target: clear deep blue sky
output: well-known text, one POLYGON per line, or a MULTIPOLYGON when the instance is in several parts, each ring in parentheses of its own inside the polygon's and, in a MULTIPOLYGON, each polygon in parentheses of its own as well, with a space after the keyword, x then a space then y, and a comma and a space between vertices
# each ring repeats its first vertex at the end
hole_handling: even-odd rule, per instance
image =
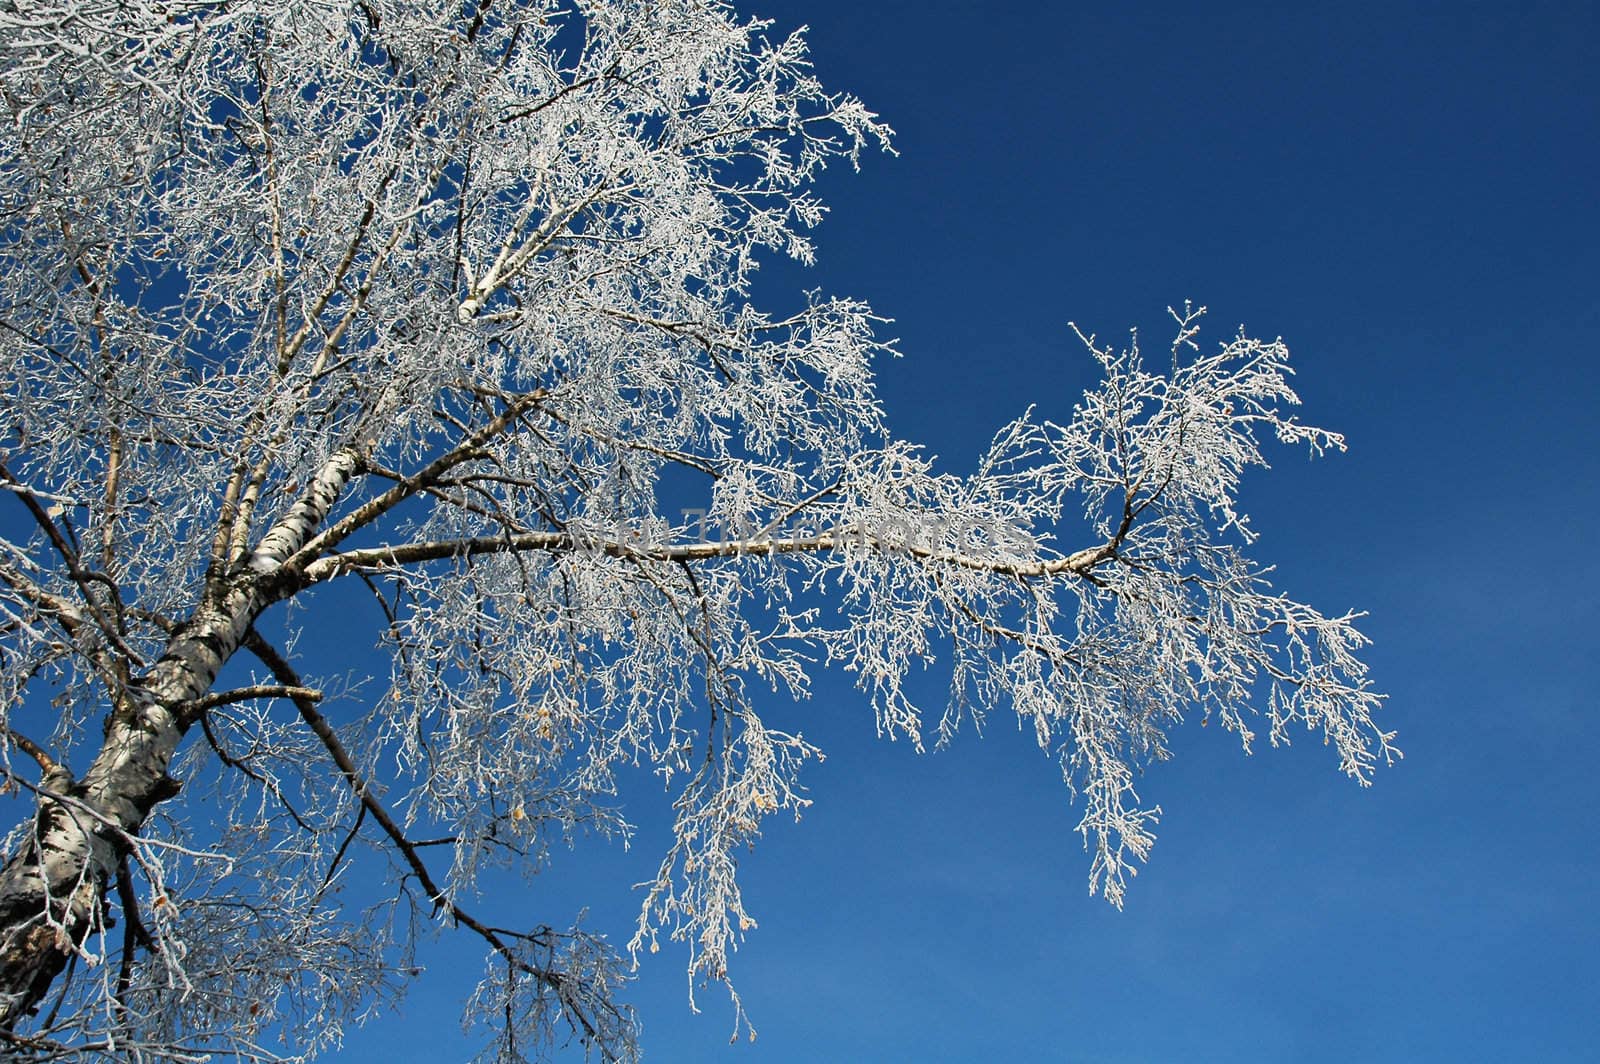
MULTIPOLYGON (((816 804, 801 825, 777 823, 745 865, 748 896, 760 924, 732 969, 761 1040, 728 1049, 729 1011, 714 987, 687 1013, 682 952, 663 947, 635 987, 650 1060, 764 1064, 823 1061, 1580 1061, 1599 1046, 1596 779, 1596 430, 1600 407, 1594 340, 1600 329, 1600 95, 1595 4, 1141 5, 749 0, 784 31, 806 22, 824 81, 860 95, 898 130, 899 158, 866 157, 861 175, 830 171, 821 187, 834 212, 819 233, 820 265, 793 282, 866 298, 895 321, 907 357, 880 369, 894 427, 964 469, 998 425, 1031 403, 1064 415, 1091 372, 1065 323, 1117 337, 1136 323, 1164 347, 1166 305, 1190 298, 1211 306, 1214 337, 1239 324, 1291 343, 1308 420, 1346 432, 1350 453, 1315 463, 1285 450, 1244 489, 1282 588, 1327 610, 1369 609, 1370 661, 1408 759, 1361 791, 1313 741, 1244 758, 1230 736, 1190 726, 1141 789, 1166 809, 1156 849, 1120 914, 1085 894, 1086 861, 1056 769, 999 713, 986 736, 926 758, 873 739, 870 712, 846 686, 830 680, 792 716, 831 756, 808 777, 816 804)), ((642 832, 632 852, 577 850, 500 914, 559 924, 587 903, 593 925, 625 940, 642 880, 661 853, 661 811, 632 807, 642 832)), ((394 1017, 350 1038, 343 1060, 459 1060, 454 1023, 465 981, 443 969, 480 960, 465 943, 423 957, 435 967, 394 1017)), ((924 700, 937 711, 945 675, 928 672, 924 700)))

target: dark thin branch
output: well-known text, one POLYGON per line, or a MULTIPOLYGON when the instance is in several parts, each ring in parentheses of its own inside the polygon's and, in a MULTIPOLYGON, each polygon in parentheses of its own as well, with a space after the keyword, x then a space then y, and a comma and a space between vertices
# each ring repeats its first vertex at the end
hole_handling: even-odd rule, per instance
MULTIPOLYGON (((599 1039, 597 1027, 575 999, 570 977, 560 972, 537 968, 521 958, 503 936, 456 905, 436 881, 411 840, 375 794, 330 724, 309 699, 292 697, 304 721, 319 738, 360 803, 389 838, 435 910, 447 912, 455 922, 479 934, 510 966, 544 984, 557 994, 569 1015, 583 1031, 584 1041, 595 1046, 606 1060, 620 1059, 599 1039)), ((285 686, 302 687, 295 669, 252 627, 244 637, 243 646, 256 656, 285 686)))
POLYGON ((308 833, 317 834, 317 829, 306 823, 283 793, 277 781, 264 776, 253 769, 244 761, 231 755, 223 745, 213 729, 209 712, 202 712, 198 718, 208 744, 224 765, 240 772, 274 795, 297 826, 308 833))
POLYGON ((143 922, 133 887, 126 853, 120 856, 116 879, 116 888, 123 915, 124 933, 116 989, 113 1000, 123 1023, 126 1023, 126 996, 130 986, 136 950, 141 947, 152 953, 157 951, 159 947, 143 922))
POLYGON ((357 838, 368 813, 368 807, 364 803, 359 806, 356 819, 338 848, 308 908, 313 911, 319 904, 327 889, 331 884, 349 848, 357 838))

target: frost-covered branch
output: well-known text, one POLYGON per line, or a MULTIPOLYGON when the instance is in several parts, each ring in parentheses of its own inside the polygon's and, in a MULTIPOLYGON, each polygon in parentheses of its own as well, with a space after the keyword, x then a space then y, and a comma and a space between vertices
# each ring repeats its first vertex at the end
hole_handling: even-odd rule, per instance
POLYGON ((873 384, 873 361, 897 351, 868 304, 815 292, 758 300, 753 272, 775 257, 811 262, 818 174, 892 138, 874 113, 816 81, 802 33, 779 39, 718 0, 368 0, 215 2, 47 0, 0 6, 0 269, 0 448, 0 722, 7 775, 33 804, 6 842, 0 877, 0 1035, 13 1055, 298 1060, 326 1050, 404 987, 422 928, 440 914, 484 940, 489 964, 468 1009, 494 1060, 532 1059, 574 1038, 615 1060, 637 1055, 622 963, 602 929, 495 928, 467 907, 499 870, 534 877, 582 840, 629 835, 622 808, 636 766, 671 792, 675 837, 643 888, 631 959, 683 942, 691 984, 730 984, 732 952, 755 927, 736 861, 772 814, 805 808, 805 700, 821 670, 846 672, 886 738, 947 743, 966 722, 1014 711, 1077 794, 1091 888, 1120 905, 1158 820, 1133 786, 1184 720, 1217 718, 1248 749, 1260 724, 1273 744, 1309 729, 1361 783, 1397 754, 1362 662, 1358 612, 1325 613, 1275 590, 1238 490, 1274 440, 1321 454, 1344 440, 1297 421, 1286 346, 1242 333, 1205 347, 1197 308, 1174 313, 1176 341, 1158 364, 1082 335, 1102 379, 1085 393, 1052 395, 1000 431, 972 474, 950 474, 892 431, 873 384), (911 676, 936 659, 949 665, 949 697, 932 704, 911 676), (374 610, 345 610, 337 584, 350 574, 374 610), (13 748, 40 766, 37 786, 9 767, 13 748))

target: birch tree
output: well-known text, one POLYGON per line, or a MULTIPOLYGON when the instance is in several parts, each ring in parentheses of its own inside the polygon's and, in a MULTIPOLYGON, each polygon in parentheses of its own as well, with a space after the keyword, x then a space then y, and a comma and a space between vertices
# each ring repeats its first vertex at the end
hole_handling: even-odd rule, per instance
POLYGON ((487 966, 467 1008, 490 1060, 524 1060, 570 1045, 606 1061, 638 1054, 623 987, 631 963, 676 942, 695 986, 727 983, 730 950, 752 926, 735 872, 766 818, 803 808, 805 696, 819 668, 852 676, 879 732, 922 747, 989 713, 1016 713, 1077 797, 1090 889, 1119 906, 1157 819, 1133 788, 1180 722, 1214 719, 1245 745, 1309 729, 1357 782, 1396 753, 1374 714, 1355 615, 1329 616, 1271 589, 1235 492, 1272 440, 1322 453, 1342 438, 1296 421, 1285 346, 1240 335, 1202 341, 1198 308, 1174 312, 1174 344, 1154 359, 1082 338, 1102 380, 1083 396, 1051 395, 999 433, 971 476, 943 472, 886 426, 871 366, 893 348, 868 305, 812 292, 764 307, 752 281, 763 260, 811 261, 818 172, 890 145, 878 116, 814 80, 804 43, 715 0, 10 0, 0 5, 0 270, 0 418, 0 729, 5 785, 33 809, 7 837, 0 880, 0 1041, 14 1058, 304 1059, 405 987, 418 933, 439 923, 482 941, 487 966), (558 842, 626 834, 618 772, 653 771, 676 826, 626 946, 550 913, 500 928, 474 914, 475 887, 492 868, 538 872, 558 842), (948 703, 920 706, 906 677, 934 657, 950 670, 948 703), (348 648, 349 667, 318 679, 295 647, 330 640, 348 648), (360 899, 339 889, 362 861, 387 885, 360 899))

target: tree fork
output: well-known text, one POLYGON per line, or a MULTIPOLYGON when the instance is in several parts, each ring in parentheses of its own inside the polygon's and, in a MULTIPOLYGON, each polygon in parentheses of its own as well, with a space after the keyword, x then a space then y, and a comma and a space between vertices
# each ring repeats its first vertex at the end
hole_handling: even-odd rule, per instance
POLYGON ((37 1009, 75 952, 102 926, 107 892, 131 840, 156 805, 178 793, 180 785, 166 773, 174 753, 199 714, 195 708, 260 612, 273 600, 269 581, 242 571, 206 599, 173 635, 159 661, 117 696, 98 755, 80 780, 69 769, 46 758, 30 837, 0 872, 0 1031, 10 1032, 37 1009))

